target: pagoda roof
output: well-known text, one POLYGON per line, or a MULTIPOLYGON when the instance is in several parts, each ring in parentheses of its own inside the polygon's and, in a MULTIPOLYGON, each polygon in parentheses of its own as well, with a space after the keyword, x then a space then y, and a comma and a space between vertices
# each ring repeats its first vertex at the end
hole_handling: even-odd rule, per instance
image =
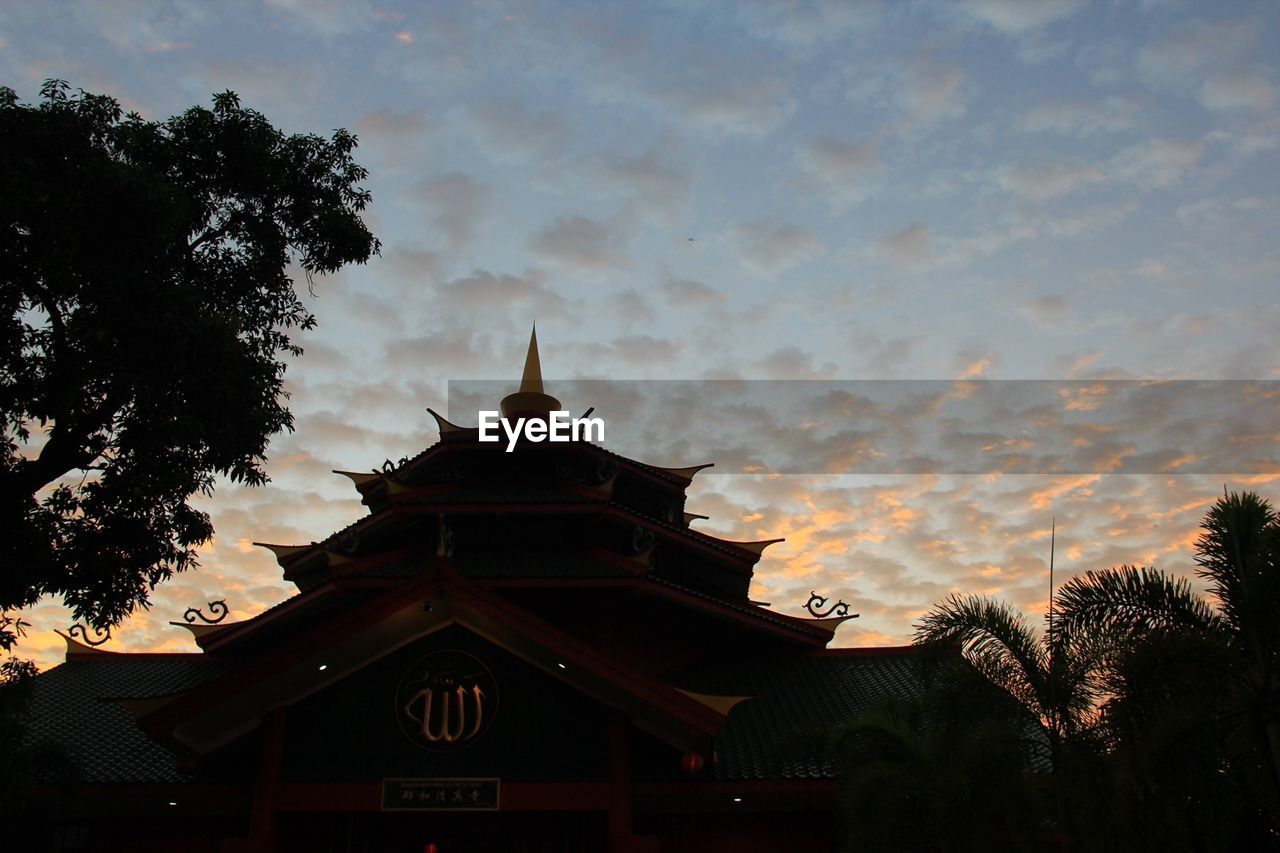
POLYGON ((625 709, 638 725, 661 739, 685 748, 689 737, 711 737, 724 721, 723 714, 621 661, 604 656, 532 614, 474 586, 436 577, 391 591, 298 636, 292 637, 191 690, 133 705, 142 728, 156 738, 199 753, 208 753, 258 725, 263 708, 291 703, 327 686, 399 647, 450 625, 460 625, 604 702, 625 709))
MULTIPOLYGON (((733 706, 713 740, 715 759, 708 767, 715 780, 771 780, 831 778, 837 769, 821 747, 822 738, 888 696, 910 697, 919 691, 913 647, 822 650, 803 655, 700 668, 683 674, 676 684, 694 693, 751 697, 733 706)), ((163 697, 212 683, 228 674, 228 663, 200 654, 100 654, 79 657, 44 672, 35 681, 28 741, 34 748, 53 747, 61 752, 80 780, 91 783, 191 783, 195 778, 179 770, 175 753, 144 735, 121 700, 163 697)), ((37 782, 60 782, 67 771, 48 761, 37 766, 37 782)))
POLYGON ((887 697, 911 698, 921 691, 914 646, 853 649, 823 649, 800 657, 784 656, 723 666, 706 667, 685 674, 683 681, 693 689, 753 696, 734 708, 726 725, 716 735, 713 746, 718 759, 711 768, 717 780, 772 780, 835 777, 838 769, 824 749, 829 736, 887 697))
POLYGON ((90 655, 72 655, 67 661, 40 674, 33 684, 27 740, 39 758, 34 764, 35 782, 60 783, 68 776, 87 783, 182 783, 191 778, 178 770, 176 754, 146 736, 135 724, 135 717, 118 699, 148 699, 190 689, 224 674, 231 664, 215 657, 198 654, 149 654, 100 652, 90 655))

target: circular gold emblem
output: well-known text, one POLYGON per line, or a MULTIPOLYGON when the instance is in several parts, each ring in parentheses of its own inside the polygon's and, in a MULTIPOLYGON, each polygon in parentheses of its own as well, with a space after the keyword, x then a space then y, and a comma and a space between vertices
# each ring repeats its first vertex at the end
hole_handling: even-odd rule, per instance
POLYGON ((498 707, 498 691, 496 682, 487 667, 476 657, 466 652, 447 650, 432 653, 418 660, 406 671, 399 684, 395 697, 397 718, 401 731, 417 746, 434 751, 454 751, 466 747, 484 734, 492 723, 498 707))

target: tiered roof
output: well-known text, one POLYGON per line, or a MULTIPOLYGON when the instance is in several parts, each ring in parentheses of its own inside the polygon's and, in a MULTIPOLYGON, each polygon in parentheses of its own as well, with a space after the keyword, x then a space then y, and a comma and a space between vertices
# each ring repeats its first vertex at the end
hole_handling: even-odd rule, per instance
MULTIPOLYGON (((68 662, 38 678, 33 736, 60 745, 92 766, 90 780, 178 781, 192 778, 187 770, 260 724, 264 709, 293 702, 333 684, 406 643, 451 625, 460 625, 632 719, 638 728, 676 748, 715 754, 718 779, 790 778, 830 774, 820 759, 776 760, 796 731, 846 720, 880 695, 911 690, 907 649, 857 655, 824 650, 842 619, 806 619, 779 613, 748 599, 753 569, 771 542, 730 542, 691 528, 698 516, 686 511, 686 489, 701 467, 667 468, 643 464, 589 443, 521 443, 512 451, 432 412, 440 429, 440 441, 416 456, 369 472, 347 472, 370 514, 323 540, 303 545, 266 544, 300 594, 246 621, 191 627, 201 655, 108 654, 68 640, 68 662), (101 715, 84 713, 91 697, 107 709, 101 715)), ((543 391, 534 336, 520 389, 502 402, 507 415, 542 416, 560 404, 543 391)))

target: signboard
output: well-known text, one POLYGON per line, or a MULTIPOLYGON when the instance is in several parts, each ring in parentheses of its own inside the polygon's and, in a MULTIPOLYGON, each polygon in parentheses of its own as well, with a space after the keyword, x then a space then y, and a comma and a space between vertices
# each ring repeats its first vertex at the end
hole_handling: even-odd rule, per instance
POLYGON ((383 779, 382 810, 427 811, 498 811, 500 780, 496 778, 459 778, 419 779, 383 779))

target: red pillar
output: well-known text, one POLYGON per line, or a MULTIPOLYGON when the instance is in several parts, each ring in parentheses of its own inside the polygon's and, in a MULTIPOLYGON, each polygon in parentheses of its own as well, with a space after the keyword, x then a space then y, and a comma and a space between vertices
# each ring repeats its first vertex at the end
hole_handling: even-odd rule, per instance
POLYGON ((248 849, 265 853, 275 849, 276 831, 276 802, 280 781, 285 730, 286 708, 278 707, 270 711, 264 723, 264 735, 251 816, 248 849))
POLYGON ((610 788, 610 798, 607 824, 609 853, 629 853, 632 849, 632 785, 629 738, 629 719, 617 710, 610 714, 608 728, 608 776, 610 788))

